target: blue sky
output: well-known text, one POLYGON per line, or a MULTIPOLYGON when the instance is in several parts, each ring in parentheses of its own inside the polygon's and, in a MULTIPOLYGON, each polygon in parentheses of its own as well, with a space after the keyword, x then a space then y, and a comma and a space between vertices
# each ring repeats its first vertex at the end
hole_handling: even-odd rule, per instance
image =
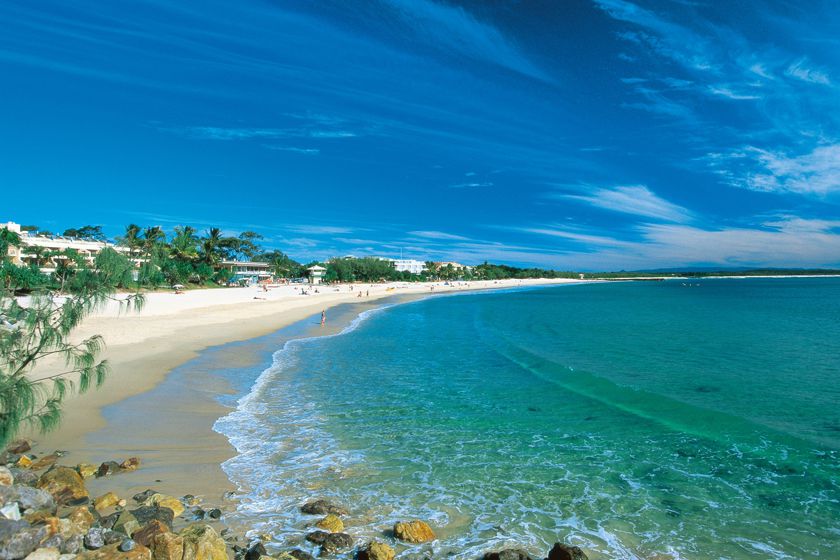
POLYGON ((58 230, 92 223, 117 236, 125 224, 219 226, 232 234, 249 228, 266 235, 266 243, 303 260, 348 254, 404 255, 424 260, 493 261, 576 270, 611 270, 685 266, 840 266, 840 13, 835 2, 557 0, 445 2, 428 0, 284 2, 248 0, 64 2, 6 0, 0 4, 0 157, 1 221, 12 220, 58 230))

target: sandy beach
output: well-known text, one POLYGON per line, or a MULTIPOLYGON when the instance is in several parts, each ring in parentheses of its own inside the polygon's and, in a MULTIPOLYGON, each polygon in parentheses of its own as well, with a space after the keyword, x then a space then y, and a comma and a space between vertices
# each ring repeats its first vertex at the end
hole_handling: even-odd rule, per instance
MULTIPOLYGON (((44 435, 32 434, 43 453, 58 449, 67 452, 66 463, 95 463, 131 455, 139 456, 145 466, 130 477, 107 477, 90 482, 94 494, 112 490, 122 495, 152 486, 167 493, 190 492, 217 501, 232 486, 219 466, 235 452, 226 439, 212 430, 213 422, 228 410, 219 403, 217 396, 233 392, 225 380, 213 375, 214 368, 253 366, 257 351, 246 343, 234 352, 226 351, 227 364, 214 358, 168 379, 169 372, 199 356, 205 349, 238 341, 250 341, 314 316, 311 332, 328 334, 350 319, 333 316, 341 304, 356 304, 354 312, 379 305, 384 298, 411 299, 434 294, 580 282, 565 280, 507 280, 460 283, 417 283, 365 284, 313 287, 296 285, 271 287, 266 291, 259 287, 193 290, 182 293, 148 293, 141 312, 121 312, 116 302, 90 316, 74 335, 78 340, 98 333, 104 337, 107 347, 101 356, 109 361, 112 371, 102 388, 67 399, 62 425, 57 431, 44 435), (322 310, 327 310, 327 325, 322 329, 317 321, 322 310), (102 416, 105 406, 110 412, 109 418, 102 416)), ((281 344, 273 340, 261 344, 281 344)))

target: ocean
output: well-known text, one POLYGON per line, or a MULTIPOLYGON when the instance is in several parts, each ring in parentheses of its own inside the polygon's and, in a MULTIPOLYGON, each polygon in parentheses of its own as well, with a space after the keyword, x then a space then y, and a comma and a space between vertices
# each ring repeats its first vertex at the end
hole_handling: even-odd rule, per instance
POLYGON ((364 312, 336 335, 290 340, 274 354, 272 363, 214 428, 229 438, 239 454, 222 466, 240 490, 237 517, 259 532, 272 534, 276 545, 299 545, 308 528, 297 507, 311 497, 327 496, 349 507, 348 532, 361 539, 380 537, 397 520, 420 518, 431 522, 440 538, 432 544, 414 546, 402 553, 409 557, 478 558, 487 550, 516 545, 541 558, 556 540, 581 546, 592 559, 695 559, 840 558, 840 278, 791 278, 787 279, 716 279, 590 284, 439 296, 364 312))

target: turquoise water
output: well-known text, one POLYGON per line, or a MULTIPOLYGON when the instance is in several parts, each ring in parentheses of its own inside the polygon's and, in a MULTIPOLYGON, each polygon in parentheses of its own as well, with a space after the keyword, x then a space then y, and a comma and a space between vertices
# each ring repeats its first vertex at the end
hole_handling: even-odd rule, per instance
POLYGON ((557 539, 580 545, 594 559, 840 558, 840 279, 729 279, 569 286, 432 298, 364 314, 340 335, 289 342, 234 412, 217 423, 241 453, 224 467, 243 492, 239 515, 285 544, 298 543, 306 528, 295 507, 315 494, 333 497, 351 507, 349 532, 361 538, 378 535, 398 518, 426 518, 439 528, 439 541, 403 552, 474 558, 490 548, 517 543, 540 555, 557 539))

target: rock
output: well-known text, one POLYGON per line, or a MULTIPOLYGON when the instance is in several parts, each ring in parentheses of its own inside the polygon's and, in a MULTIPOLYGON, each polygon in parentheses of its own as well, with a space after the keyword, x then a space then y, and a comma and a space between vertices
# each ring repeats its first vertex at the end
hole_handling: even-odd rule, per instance
POLYGON ((95 518, 88 508, 84 507, 77 507, 71 511, 71 512, 65 519, 71 523, 73 534, 84 534, 95 523, 95 518))
POLYGON ((84 537, 84 547, 90 550, 95 550, 105 546, 105 541, 104 534, 106 530, 100 527, 96 527, 90 529, 84 537))
POLYGON ((298 560, 288 552, 283 551, 285 552, 281 552, 274 557, 274 560, 298 560))
POLYGON ((98 470, 98 466, 88 463, 80 463, 76 466, 76 470, 82 478, 91 478, 95 476, 98 470))
POLYGON ((184 541, 182 537, 169 532, 165 532, 153 536, 152 542, 153 560, 182 560, 184 549, 184 541))
POLYGON ((357 556, 357 560, 393 560, 395 556, 395 550, 386 544, 376 541, 372 541, 363 548, 358 551, 357 556))
POLYGON ((557 542, 556 542, 548 555, 548 560, 588 560, 588 558, 580 548, 576 546, 570 546, 557 542))
POLYGON ((532 560, 528 553, 521 549, 506 549, 496 552, 489 552, 484 555, 483 560, 532 560))
POLYGON ((100 511, 112 506, 116 505, 119 501, 119 497, 113 492, 107 492, 107 493, 96 498, 93 502, 95 510, 100 511))
POLYGON ((135 457, 131 457, 120 463, 120 468, 125 471, 132 471, 137 470, 140 466, 141 462, 139 458, 135 457))
POLYGON ((18 503, 14 502, 11 502, 0 508, 0 516, 8 520, 17 521, 21 519, 18 503))
POLYGON ((118 545, 118 550, 122 552, 128 552, 133 551, 136 546, 136 542, 131 539, 125 539, 118 545))
POLYGON ((307 552, 299 549, 296 549, 289 552, 289 555, 298 560, 314 560, 313 556, 307 552))
POLYGON ((76 558, 76 560, 151 560, 151 552, 148 548, 137 545, 132 550, 125 552, 119 550, 119 544, 115 543, 96 550, 82 552, 76 558))
POLYGON ((52 495, 45 490, 23 485, 13 485, 13 491, 12 500, 18 502, 22 510, 27 511, 34 511, 45 510, 53 512, 57 508, 52 495))
POLYGON ((0 560, 18 560, 24 558, 39 547, 40 542, 47 537, 47 529, 44 527, 32 527, 28 522, 21 520, 16 521, 4 520, 0 520, 0 560))
POLYGON ((323 518, 316 523, 316 527, 320 528, 333 533, 339 533, 344 531, 344 525, 340 518, 333 514, 329 514, 323 518))
POLYGON ((63 540, 60 534, 55 534, 43 540, 40 544, 40 548, 54 548, 57 552, 63 545, 63 540))
POLYGON ((26 556, 26 560, 58 560, 60 553, 59 548, 45 547, 41 547, 26 556))
POLYGON ((4 466, 0 466, 0 485, 5 486, 10 486, 14 484, 14 477, 10 469, 4 466))
POLYGON ((154 490, 148 489, 144 491, 133 496, 132 497, 133 500, 139 503, 143 503, 150 499, 154 495, 158 493, 154 490))
POLYGON ((153 540, 156 535, 168 532, 168 528, 164 524, 157 520, 153 520, 131 535, 136 542, 146 547, 153 548, 152 543, 153 540))
POLYGON ((113 527, 119 517, 119 512, 115 512, 105 516, 100 517, 98 521, 98 526, 108 529, 113 529, 113 527))
MULTIPOLYGON (((34 487, 37 483, 39 477, 38 474, 27 470, 19 469, 14 467, 10 469, 16 484, 18 485, 34 487)), ((0 489, 3 488, 1 485, 0 489)))
POLYGON ((43 457, 28 467, 32 470, 40 470, 45 468, 50 467, 58 460, 59 456, 55 454, 51 454, 43 457))
POLYGON ((394 525, 394 533, 397 538, 404 541, 412 543, 422 543, 434 540, 436 539, 436 535, 428 524, 419 520, 414 520, 409 522, 399 522, 394 525))
POLYGON ((157 520, 164 524, 167 527, 171 529, 174 518, 174 514, 172 510, 167 508, 163 508, 159 506, 143 506, 130 511, 141 526, 147 524, 153 520, 157 520))
POLYGON ((66 503, 88 498, 89 496, 82 478, 73 468, 57 466, 52 468, 40 477, 37 484, 38 488, 45 490, 51 494, 57 503, 66 503))
POLYGON ((68 538, 65 538, 61 551, 64 554, 76 554, 82 550, 83 546, 83 535, 73 535, 68 538))
POLYGON ((109 476, 116 473, 119 473, 121 469, 119 463, 112 461, 107 461, 102 463, 101 463, 97 470, 96 477, 102 477, 109 476))
POLYGON ((24 469, 29 469, 33 463, 33 462, 29 457, 25 455, 21 455, 17 462, 15 463, 17 467, 24 469))
POLYGON ((212 519, 220 519, 222 515, 222 511, 218 508, 213 508, 207 512, 207 516, 211 518, 212 519))
POLYGON ((125 539, 125 535, 121 533, 111 530, 107 530, 103 533, 105 545, 119 544, 125 539))
POLYGON ((24 440, 18 440, 12 443, 7 447, 7 451, 13 454, 18 455, 29 452, 31 449, 31 442, 27 440, 23 439, 24 440))
POLYGON ((133 514, 127 511, 122 511, 113 526, 114 531, 122 533, 127 536, 130 536, 141 528, 140 524, 133 514))
POLYGON ((59 556, 59 560, 75 560, 78 554, 74 553, 63 553, 59 556))
POLYGON ((227 551, 225 542, 210 525, 202 524, 195 524, 187 527, 179 533, 184 542, 183 549, 183 560, 227 560, 227 551))
POLYGON ((257 542, 253 544, 245 551, 244 558, 246 560, 258 560, 267 554, 266 550, 264 546, 261 542, 257 541, 257 542))
POLYGON ((325 499, 316 499, 305 503, 301 508, 301 512, 305 514, 316 515, 323 515, 332 514, 340 516, 343 515, 347 515, 347 511, 343 508, 325 499))
POLYGON ((353 540, 351 536, 345 533, 327 533, 321 544, 321 554, 332 554, 344 550, 349 549, 353 547, 353 540))
POLYGON ((143 504, 147 506, 157 506, 171 509, 175 518, 183 514, 185 509, 182 503, 176 498, 167 495, 155 493, 143 504))

